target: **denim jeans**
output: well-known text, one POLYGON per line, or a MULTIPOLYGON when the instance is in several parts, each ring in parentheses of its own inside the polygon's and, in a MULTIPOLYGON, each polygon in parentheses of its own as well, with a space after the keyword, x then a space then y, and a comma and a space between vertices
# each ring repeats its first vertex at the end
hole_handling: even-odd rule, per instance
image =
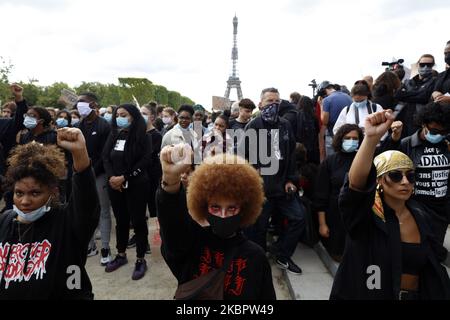
POLYGON ((265 203, 261 214, 255 224, 246 230, 245 231, 248 238, 262 247, 266 252, 266 240, 268 224, 272 213, 281 215, 281 218, 287 218, 287 224, 285 228, 283 228, 280 236, 277 242, 277 258, 290 258, 293 254, 305 229, 305 207, 301 203, 298 197, 296 197, 289 199, 286 197, 279 197, 275 198, 269 198, 265 203))
MULTIPOLYGON (((110 241, 112 225, 112 220, 110 208, 111 207, 108 192, 108 183, 106 173, 96 177, 96 185, 100 203, 101 211, 99 223, 99 227, 101 236, 102 249, 110 249, 110 241)), ((94 247, 95 243, 95 231, 93 237, 91 240, 89 246, 90 248, 94 247)))

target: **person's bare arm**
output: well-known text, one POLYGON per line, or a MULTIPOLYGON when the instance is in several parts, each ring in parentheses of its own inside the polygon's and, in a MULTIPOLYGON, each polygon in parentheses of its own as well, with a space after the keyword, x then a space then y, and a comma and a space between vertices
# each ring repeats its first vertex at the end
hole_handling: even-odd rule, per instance
POLYGON ((394 120, 394 117, 391 110, 387 110, 371 114, 365 119, 365 137, 361 146, 354 159, 349 172, 349 178, 350 188, 357 191, 365 190, 364 189, 366 185, 368 176, 371 169, 376 148, 381 139, 391 126, 394 120))

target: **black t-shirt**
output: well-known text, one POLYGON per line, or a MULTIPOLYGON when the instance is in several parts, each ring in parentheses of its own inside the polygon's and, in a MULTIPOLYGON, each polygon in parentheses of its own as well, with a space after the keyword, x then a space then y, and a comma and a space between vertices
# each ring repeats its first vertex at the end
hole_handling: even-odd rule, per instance
POLYGON ((229 125, 230 129, 231 129, 235 130, 240 129, 244 130, 246 126, 249 123, 242 123, 237 120, 238 119, 233 119, 235 120, 230 121, 229 125))

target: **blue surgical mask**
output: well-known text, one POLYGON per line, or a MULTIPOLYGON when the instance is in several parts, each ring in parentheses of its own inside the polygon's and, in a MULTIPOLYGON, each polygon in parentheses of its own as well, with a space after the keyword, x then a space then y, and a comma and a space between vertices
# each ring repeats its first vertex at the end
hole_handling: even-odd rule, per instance
POLYGON ((108 113, 105 113, 103 117, 104 117, 105 120, 109 123, 113 122, 112 121, 112 114, 108 113))
POLYGON ((266 122, 270 124, 275 124, 278 118, 279 106, 281 105, 277 103, 273 103, 265 107, 264 108, 261 112, 262 119, 266 122))
POLYGON ((29 213, 25 213, 20 210, 14 205, 13 204, 13 209, 16 214, 23 220, 30 223, 34 222, 38 220, 51 210, 51 207, 49 206, 50 200, 51 202, 51 197, 50 197, 46 204, 43 206, 29 213))
POLYGON ((442 135, 438 134, 434 135, 429 132, 425 135, 426 140, 431 143, 433 144, 437 144, 443 141, 445 137, 442 135))
POLYGON ((130 125, 129 120, 128 122, 128 118, 124 117, 117 117, 116 120, 117 126, 121 129, 125 129, 129 127, 130 125))
POLYGON ((359 142, 358 140, 346 139, 344 141, 343 139, 342 147, 343 151, 347 153, 352 153, 356 151, 359 147, 359 142))
POLYGON ((142 115, 142 117, 143 117, 146 124, 148 124, 149 116, 147 115, 142 115))
POLYGON ((27 129, 32 129, 36 128, 38 123, 36 119, 32 117, 26 116, 25 117, 23 124, 27 129))
POLYGON ((56 121, 56 123, 57 127, 62 128, 67 127, 69 124, 67 119, 63 118, 58 118, 56 121))
POLYGON ((360 108, 363 107, 367 105, 367 100, 364 100, 360 102, 355 102, 353 103, 356 108, 360 108))
POLYGON ((75 125, 79 123, 81 121, 77 118, 72 118, 72 125, 75 125))

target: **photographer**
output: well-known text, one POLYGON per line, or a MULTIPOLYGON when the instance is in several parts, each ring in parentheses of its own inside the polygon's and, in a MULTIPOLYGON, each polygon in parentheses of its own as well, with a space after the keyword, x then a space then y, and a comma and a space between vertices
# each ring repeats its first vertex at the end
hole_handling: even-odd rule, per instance
POLYGON ((405 106, 396 118, 398 120, 403 122, 404 126, 402 138, 407 137, 415 133, 419 128, 416 123, 417 122, 416 115, 430 100, 436 82, 436 78, 433 74, 433 68, 435 65, 435 60, 433 56, 429 54, 423 54, 417 62, 419 68, 418 69, 419 74, 404 83, 401 89, 397 92, 396 97, 400 102, 404 102, 405 106))

